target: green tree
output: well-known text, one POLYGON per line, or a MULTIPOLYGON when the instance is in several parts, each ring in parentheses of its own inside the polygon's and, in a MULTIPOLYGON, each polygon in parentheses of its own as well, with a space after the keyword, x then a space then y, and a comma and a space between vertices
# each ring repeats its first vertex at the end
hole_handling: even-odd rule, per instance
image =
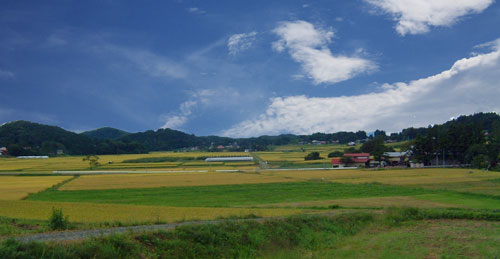
POLYGON ((375 160, 381 160, 381 156, 382 157, 384 152, 389 152, 394 151, 394 149, 390 147, 385 146, 384 144, 384 140, 381 138, 376 138, 374 139, 366 142, 362 145, 360 149, 362 152, 369 153, 374 156, 375 160))
POLYGON ((20 145, 16 144, 11 144, 7 146, 8 154, 12 156, 19 156, 23 155, 24 151, 20 145))
POLYGON ((95 155, 88 155, 81 160, 83 161, 88 161, 89 163, 89 167, 91 170, 101 165, 100 164, 99 161, 98 163, 99 157, 95 155))
POLYGON ((320 153, 318 152, 313 152, 309 153, 309 154, 305 156, 305 160, 316 160, 323 159, 320 157, 320 153))
POLYGON ((332 151, 334 152, 330 152, 328 155, 329 158, 335 157, 339 157, 343 156, 344 153, 340 151, 332 151))
POLYGON ((348 156, 344 156, 339 160, 344 164, 349 164, 354 162, 355 161, 351 158, 353 157, 348 156))
POLYGON ((69 224, 69 218, 68 216, 64 217, 62 209, 63 208, 59 209, 52 208, 52 214, 50 218, 49 219, 49 225, 50 229, 55 230, 63 230, 68 228, 69 224))
POLYGON ((490 164, 490 162, 488 158, 488 156, 481 154, 474 157, 471 162, 472 167, 477 168, 485 169, 489 168, 490 164))

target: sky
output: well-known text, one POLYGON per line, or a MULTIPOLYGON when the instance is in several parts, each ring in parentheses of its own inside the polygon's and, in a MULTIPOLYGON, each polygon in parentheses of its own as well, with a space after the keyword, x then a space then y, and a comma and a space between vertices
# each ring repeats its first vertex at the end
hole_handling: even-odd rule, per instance
POLYGON ((265 135, 326 133, 363 130, 371 132, 377 129, 393 132, 409 127, 422 127, 447 121, 454 117, 481 112, 500 112, 500 4, 492 0, 281 0, 271 1, 187 0, 141 1, 89 0, 31 1, 3 0, 0 10, 0 124, 16 120, 26 120, 58 126, 77 132, 108 126, 132 132, 170 128, 198 135, 215 135, 235 137, 247 137, 265 135))

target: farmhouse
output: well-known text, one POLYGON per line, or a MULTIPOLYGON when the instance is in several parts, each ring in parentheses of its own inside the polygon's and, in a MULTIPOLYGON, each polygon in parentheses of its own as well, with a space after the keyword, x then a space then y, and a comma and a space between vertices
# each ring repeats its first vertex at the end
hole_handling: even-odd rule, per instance
POLYGON ((369 166, 370 158, 370 154, 368 153, 347 153, 343 155, 345 156, 343 157, 347 157, 351 158, 352 162, 350 165, 360 167, 367 167, 369 166))
POLYGON ((251 162, 255 159, 252 157, 214 157, 212 158, 207 158, 206 157, 205 162, 232 162, 239 161, 237 162, 243 161, 247 162, 247 161, 251 162))
POLYGON ((332 167, 337 168, 341 168, 347 166, 365 167, 369 167, 370 165, 370 154, 368 153, 347 153, 341 158, 335 158, 331 159, 332 167))
POLYGON ((333 158, 331 161, 333 169, 334 168, 341 168, 345 167, 345 165, 341 160, 340 158, 333 158))
POLYGON ((383 155, 384 159, 387 163, 388 165, 392 166, 396 166, 407 165, 408 163, 408 159, 409 153, 407 152, 384 152, 383 155))

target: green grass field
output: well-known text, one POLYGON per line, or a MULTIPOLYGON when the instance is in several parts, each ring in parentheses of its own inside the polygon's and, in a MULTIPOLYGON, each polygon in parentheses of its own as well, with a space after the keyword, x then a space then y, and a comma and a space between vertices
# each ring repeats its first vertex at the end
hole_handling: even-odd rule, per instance
POLYGON ((332 199, 362 197, 377 197, 426 194, 436 192, 431 190, 376 184, 350 184, 315 182, 299 182, 295 183, 282 183, 235 185, 204 186, 136 189, 92 190, 70 191, 47 191, 31 195, 28 200, 71 202, 116 203, 124 204, 197 207, 229 207, 255 205, 274 203, 332 199))

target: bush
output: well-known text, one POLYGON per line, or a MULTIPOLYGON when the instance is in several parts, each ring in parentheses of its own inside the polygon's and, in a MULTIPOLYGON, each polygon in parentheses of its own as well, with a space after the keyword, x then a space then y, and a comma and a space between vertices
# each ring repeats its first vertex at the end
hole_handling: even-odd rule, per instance
POLYGON ((68 216, 64 217, 62 210, 63 209, 57 209, 53 208, 52 214, 49 220, 49 225, 50 229, 55 230, 63 230, 68 228, 69 224, 69 218, 68 216))
POLYGON ((305 155, 305 160, 316 160, 323 159, 320 157, 320 153, 318 152, 313 152, 309 153, 306 157, 305 155))
POLYGON ((474 157, 471 162, 472 167, 477 168, 484 169, 488 168, 490 164, 489 161, 488 157, 485 155, 484 155, 481 154, 474 157))
POLYGON ((339 151, 334 151, 328 154, 329 159, 330 158, 335 157, 339 157, 343 156, 344 153, 339 151))

